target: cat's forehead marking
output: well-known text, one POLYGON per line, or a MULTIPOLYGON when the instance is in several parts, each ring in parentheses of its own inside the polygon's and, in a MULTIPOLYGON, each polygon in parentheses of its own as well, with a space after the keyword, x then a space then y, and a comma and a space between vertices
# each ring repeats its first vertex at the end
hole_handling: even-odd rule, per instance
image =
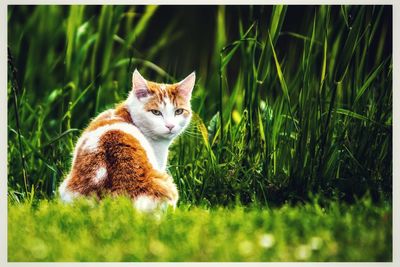
POLYGON ((164 102, 163 100, 164 108, 168 110, 174 109, 174 105, 170 99, 169 98, 165 98, 164 102))
POLYGON ((160 108, 161 104, 164 108, 167 105, 166 100, 168 99, 172 106, 178 107, 187 107, 188 105, 187 100, 183 96, 179 94, 179 90, 178 88, 179 84, 162 84, 148 81, 147 86, 151 96, 145 105, 145 109, 149 110, 154 109, 160 108))

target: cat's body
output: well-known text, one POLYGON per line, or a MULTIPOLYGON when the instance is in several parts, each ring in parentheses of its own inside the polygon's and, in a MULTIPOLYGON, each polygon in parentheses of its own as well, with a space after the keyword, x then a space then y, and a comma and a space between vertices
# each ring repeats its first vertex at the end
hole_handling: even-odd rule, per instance
POLYGON ((139 210, 150 211, 161 205, 171 205, 175 207, 178 199, 178 191, 172 178, 166 171, 168 148, 174 138, 184 130, 190 121, 191 116, 190 99, 195 79, 194 73, 190 75, 180 83, 169 85, 155 83, 146 81, 136 70, 132 78, 132 90, 127 100, 115 108, 103 112, 96 117, 83 132, 76 145, 73 156, 71 171, 61 185, 59 190, 62 200, 69 202, 79 196, 95 195, 101 198, 106 195, 126 195, 130 196, 139 210))

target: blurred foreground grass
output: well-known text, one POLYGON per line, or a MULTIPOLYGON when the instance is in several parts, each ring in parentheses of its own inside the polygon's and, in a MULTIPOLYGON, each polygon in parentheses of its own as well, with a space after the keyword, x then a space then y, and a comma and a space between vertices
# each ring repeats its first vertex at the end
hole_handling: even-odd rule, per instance
POLYGON ((136 213, 128 199, 107 199, 99 203, 86 200, 79 201, 72 205, 65 205, 56 201, 40 201, 37 207, 32 207, 28 204, 10 204, 8 220, 8 261, 15 261, 392 261, 392 210, 389 204, 374 205, 367 199, 352 205, 332 203, 324 208, 315 202, 300 206, 285 205, 280 208, 270 210, 257 207, 245 208, 237 205, 229 208, 213 208, 181 206, 174 212, 170 211, 158 217, 136 213))

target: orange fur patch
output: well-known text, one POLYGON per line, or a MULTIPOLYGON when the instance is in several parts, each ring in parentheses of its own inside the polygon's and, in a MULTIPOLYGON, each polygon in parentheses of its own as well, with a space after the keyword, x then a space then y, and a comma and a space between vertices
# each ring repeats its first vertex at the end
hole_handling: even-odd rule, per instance
POLYGON ((122 104, 119 104, 115 109, 115 110, 112 109, 102 113, 91 122, 84 132, 89 132, 103 126, 112 124, 120 122, 123 122, 133 124, 132 119, 126 107, 122 104))

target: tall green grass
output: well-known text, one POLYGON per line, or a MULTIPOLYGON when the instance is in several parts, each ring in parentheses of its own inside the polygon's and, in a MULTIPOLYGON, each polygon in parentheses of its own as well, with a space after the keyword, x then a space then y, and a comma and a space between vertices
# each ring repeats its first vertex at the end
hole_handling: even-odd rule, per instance
POLYGON ((169 157, 169 169, 178 185, 182 203, 203 204, 257 203, 278 204, 288 201, 306 201, 311 194, 320 194, 329 199, 351 200, 368 193, 375 199, 391 199, 392 183, 392 8, 388 6, 188 6, 8 6, 9 79, 8 84, 8 173, 9 197, 15 200, 53 197, 58 185, 68 171, 73 146, 81 131, 93 116, 125 98, 129 90, 132 71, 137 67, 147 78, 162 82, 174 82, 196 69, 198 79, 192 101, 195 116, 189 130, 174 143, 169 157))

